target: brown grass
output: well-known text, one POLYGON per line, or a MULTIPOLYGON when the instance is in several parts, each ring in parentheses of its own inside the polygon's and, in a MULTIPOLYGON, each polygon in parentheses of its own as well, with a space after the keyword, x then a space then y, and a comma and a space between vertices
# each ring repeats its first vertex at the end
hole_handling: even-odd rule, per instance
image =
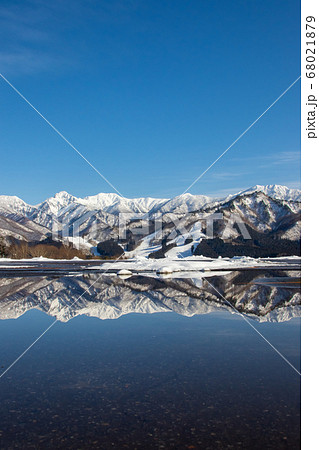
POLYGON ((77 257, 83 259, 91 259, 92 255, 86 252, 79 250, 75 248, 70 245, 64 245, 58 246, 47 244, 41 244, 31 245, 26 242, 20 242, 9 245, 11 246, 8 249, 8 257, 16 259, 26 259, 40 256, 52 259, 71 259, 77 257))

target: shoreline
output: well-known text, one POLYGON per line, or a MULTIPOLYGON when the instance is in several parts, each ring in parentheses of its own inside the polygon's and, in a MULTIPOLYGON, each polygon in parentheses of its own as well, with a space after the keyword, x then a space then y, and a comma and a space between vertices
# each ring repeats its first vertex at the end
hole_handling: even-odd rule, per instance
POLYGON ((201 273, 201 276, 208 276, 209 273, 251 270, 286 270, 301 271, 301 257, 262 258, 256 259, 248 257, 222 258, 215 259, 200 257, 175 259, 165 258, 157 260, 151 260, 146 258, 122 260, 82 260, 78 259, 66 260, 55 260, 43 258, 37 258, 26 260, 14 260, 4 259, 0 260, 0 277, 47 276, 68 276, 81 274, 98 273, 122 276, 144 275, 157 273, 162 275, 181 274, 188 274, 201 273))

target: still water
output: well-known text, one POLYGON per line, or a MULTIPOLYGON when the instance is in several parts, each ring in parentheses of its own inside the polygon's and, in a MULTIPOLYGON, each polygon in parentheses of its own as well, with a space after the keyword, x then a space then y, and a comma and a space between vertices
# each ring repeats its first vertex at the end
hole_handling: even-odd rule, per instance
POLYGON ((296 273, 257 273, 233 272, 225 275, 201 279, 162 279, 137 276, 126 280, 110 277, 99 280, 95 276, 0 278, 0 364, 2 372, 54 321, 54 325, 0 380, 0 448, 41 448, 218 449, 243 449, 300 448, 300 377, 223 299, 233 305, 300 371, 300 291, 296 273), (222 296, 217 295, 212 286, 217 287, 222 296), (82 293, 95 281, 90 291, 82 293))

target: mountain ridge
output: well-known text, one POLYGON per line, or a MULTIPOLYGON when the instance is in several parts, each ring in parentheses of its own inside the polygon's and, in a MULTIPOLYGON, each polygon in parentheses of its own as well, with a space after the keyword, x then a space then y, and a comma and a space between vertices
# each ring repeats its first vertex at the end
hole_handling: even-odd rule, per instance
POLYGON ((298 189, 292 188, 282 185, 256 185, 254 186, 221 198, 207 195, 186 193, 171 198, 143 197, 122 197, 115 193, 106 193, 102 192, 94 195, 82 197, 77 197, 65 191, 60 191, 54 194, 54 195, 35 205, 29 204, 19 197, 12 195, 0 195, 0 207, 7 204, 14 205, 26 206, 30 208, 39 208, 47 202, 50 201, 54 201, 62 207, 66 206, 73 201, 77 203, 88 205, 88 204, 105 207, 112 205, 122 199, 130 202, 134 202, 138 203, 142 201, 148 201, 148 203, 163 203, 175 200, 189 198, 189 199, 200 198, 205 198, 210 201, 219 202, 226 201, 231 198, 255 192, 263 192, 272 198, 300 202, 301 200, 301 191, 298 189), (107 201, 107 199, 112 199, 113 201, 107 201))
MULTIPOLYGON (((74 237, 77 232, 87 250, 103 240, 113 239, 119 240, 120 213, 128 213, 128 221, 127 228, 132 237, 138 227, 149 228, 126 251, 132 251, 133 246, 146 255, 160 249, 153 234, 155 221, 161 218, 165 240, 169 238, 172 244, 179 246, 182 253, 188 252, 203 239, 203 216, 221 212, 225 220, 217 224, 217 237, 224 239, 237 239, 239 235, 235 228, 229 225, 234 216, 258 233, 272 233, 276 238, 296 241, 300 240, 300 190, 294 189, 279 185, 256 186, 218 200, 209 196, 186 193, 169 199, 147 197, 128 199, 113 193, 100 193, 94 196, 79 198, 64 191, 59 192, 35 206, 29 205, 15 196, 0 195, 0 234, 8 240, 10 236, 10 223, 12 231, 11 235, 14 239, 23 240, 37 236, 37 240, 44 240, 53 235, 74 237), (179 220, 183 220, 185 236, 170 237, 171 231, 177 229, 179 220), (182 245, 187 238, 194 242, 187 247, 182 245), (25 229, 15 227, 11 221, 23 225, 25 229)), ((167 256, 176 251, 172 248, 167 256)), ((124 247, 129 242, 124 240, 124 247)))

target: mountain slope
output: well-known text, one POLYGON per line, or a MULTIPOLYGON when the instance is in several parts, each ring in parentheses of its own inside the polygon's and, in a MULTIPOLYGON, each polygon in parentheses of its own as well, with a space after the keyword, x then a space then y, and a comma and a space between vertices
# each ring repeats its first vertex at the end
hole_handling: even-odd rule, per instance
MULTIPOLYGON (((241 234, 233 222, 239 221, 260 233, 270 233, 278 239, 300 240, 300 191, 277 185, 258 186, 220 200, 202 195, 183 194, 172 199, 137 198, 133 199, 123 198, 116 194, 107 194, 103 193, 83 198, 78 198, 63 191, 35 206, 29 205, 17 197, 11 196, 0 196, 0 235, 11 235, 20 239, 31 240, 44 239, 50 232, 55 231, 56 235, 72 236, 78 234, 89 243, 95 245, 102 240, 118 238, 121 214, 127 214, 127 229, 134 234, 136 253, 142 248, 145 255, 145 238, 150 254, 159 243, 154 234, 155 220, 161 218, 163 222, 163 236, 175 244, 182 247, 186 238, 192 239, 194 243, 188 246, 187 252, 202 239, 205 220, 212 214, 223 214, 223 220, 216 220, 214 231, 217 237, 224 239, 235 239, 241 234), (135 231, 143 226, 140 235, 136 237, 135 231), (178 226, 182 221, 182 227, 178 226)), ((181 248, 182 253, 187 249, 181 248)))

